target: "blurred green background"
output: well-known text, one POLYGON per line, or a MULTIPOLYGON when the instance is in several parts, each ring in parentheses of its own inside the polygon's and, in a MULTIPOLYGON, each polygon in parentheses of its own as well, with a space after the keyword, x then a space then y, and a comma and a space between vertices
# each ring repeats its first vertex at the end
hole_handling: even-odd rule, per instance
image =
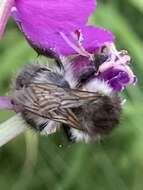
MULTIPOLYGON (((56 134, 46 137, 40 136, 33 132, 29 131, 10 142, 6 145, 0 148, 0 189, 5 190, 39 190, 43 189, 62 190, 85 190, 89 189, 104 190, 143 190, 143 105, 143 44, 143 0, 99 0, 96 13, 91 19, 91 23, 96 23, 97 25, 106 27, 114 32, 116 36, 116 44, 118 48, 129 50, 132 60, 132 66, 134 71, 138 77, 138 84, 134 87, 128 87, 123 96, 127 98, 127 102, 124 107, 124 111, 120 127, 109 136, 101 142, 85 144, 83 143, 69 144, 63 134, 56 134)), ((10 90, 10 84, 13 77, 18 70, 26 63, 30 60, 37 60, 36 54, 28 45, 12 20, 10 20, 4 37, 0 44, 0 95, 6 95, 10 90)), ((14 113, 6 112, 0 112, 0 123, 10 117, 14 113)))

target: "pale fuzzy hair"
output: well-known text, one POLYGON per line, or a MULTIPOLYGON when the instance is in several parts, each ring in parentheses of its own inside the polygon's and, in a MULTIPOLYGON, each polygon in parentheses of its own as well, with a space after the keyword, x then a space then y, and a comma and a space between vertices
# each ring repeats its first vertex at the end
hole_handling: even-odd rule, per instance
MULTIPOLYGON (((96 91, 103 94, 108 96, 112 96, 112 94, 113 92, 111 87, 105 82, 98 79, 94 79, 92 80, 86 84, 85 85, 83 88, 83 90, 94 92, 96 92, 96 91)), ((88 134, 76 129, 72 128, 70 128, 71 136, 71 138, 77 142, 81 141, 88 142, 92 139, 91 138, 88 134)), ((99 138, 99 134, 96 139, 95 140, 99 138)))

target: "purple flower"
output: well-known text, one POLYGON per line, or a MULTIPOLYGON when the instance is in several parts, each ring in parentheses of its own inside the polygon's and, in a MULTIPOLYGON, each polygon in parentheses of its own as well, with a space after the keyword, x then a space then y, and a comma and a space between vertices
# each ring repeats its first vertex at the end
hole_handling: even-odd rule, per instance
POLYGON ((72 64, 73 71, 73 75, 77 77, 83 70, 95 67, 93 55, 102 51, 103 47, 106 47, 107 51, 108 60, 101 64, 98 71, 95 76, 95 77, 105 81, 116 91, 122 91, 124 87, 135 82, 135 77, 128 65, 130 58, 128 54, 124 51, 118 52, 113 44, 114 37, 112 33, 102 28, 98 28, 94 26, 87 25, 88 18, 95 9, 96 1, 94 0, 79 0, 75 1, 71 0, 64 1, 60 0, 55 1, 51 0, 43 0, 39 1, 31 0, 16 0, 15 7, 12 12, 16 21, 19 25, 21 29, 30 43, 34 46, 48 50, 50 50, 60 55, 69 56, 76 53, 77 57, 71 62, 66 64, 72 64))
POLYGON ((89 54, 90 57, 87 57, 80 55, 77 56, 69 62, 71 72, 75 80, 76 80, 80 77, 81 73, 86 73, 86 70, 93 74, 92 70, 93 72, 94 70, 94 75, 92 76, 92 80, 93 78, 102 80, 109 84, 109 85, 114 91, 119 92, 123 91, 125 87, 132 84, 136 84, 137 80, 136 76, 133 73, 129 66, 130 62, 131 61, 127 51, 123 50, 119 51, 118 52, 113 43, 107 43, 104 47, 97 49, 96 48, 95 54, 89 54), (96 63, 95 55, 104 55, 104 57, 103 61, 99 66, 99 59, 96 63))
POLYGON ((97 76, 99 78, 102 80, 106 81, 115 91, 121 91, 125 89, 123 88, 129 85, 134 84, 137 82, 137 78, 136 77, 133 73, 129 66, 131 59, 127 51, 123 50, 118 52, 113 44, 109 44, 108 46, 107 44, 107 50, 108 58, 99 68, 97 76))
POLYGON ((82 42, 83 47, 89 52, 91 51, 95 51, 98 46, 104 45, 105 42, 113 42, 113 36, 111 32, 104 30, 106 29, 99 28, 92 26, 86 26, 89 17, 93 12, 95 10, 96 2, 95 0, 75 0, 77 1, 71 0, 36 0, 16 0, 15 6, 12 10, 13 16, 28 40, 34 45, 44 49, 50 49, 55 52, 66 56, 72 54, 79 53, 79 41, 82 42))
POLYGON ((130 58, 126 51, 117 51, 114 45, 114 37, 112 33, 103 28, 99 28, 95 26, 88 25, 87 22, 90 15, 94 12, 96 5, 96 0, 28 0, 15 0, 15 4, 12 9, 12 13, 13 17, 21 30, 30 44, 36 49, 41 49, 47 52, 53 52, 61 57, 70 57, 74 55, 74 58, 66 63, 73 67, 71 67, 71 71, 73 75, 77 80, 81 73, 87 69, 95 70, 94 77, 103 80, 111 86, 113 90, 118 92, 123 90, 127 85, 133 84, 136 82, 136 78, 131 70, 129 66, 130 58), (95 59, 95 54, 104 54, 107 58, 100 65, 95 59))

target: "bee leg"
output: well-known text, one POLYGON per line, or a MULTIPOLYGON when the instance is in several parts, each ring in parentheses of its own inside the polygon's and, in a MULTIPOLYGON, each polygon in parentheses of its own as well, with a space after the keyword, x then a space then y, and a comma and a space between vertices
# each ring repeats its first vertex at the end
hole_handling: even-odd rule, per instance
POLYGON ((44 128, 48 125, 48 122, 43 122, 45 123, 41 123, 39 126, 39 130, 41 131, 45 129, 44 128))
POLYGON ((70 132, 70 127, 66 124, 62 124, 63 128, 63 130, 69 142, 74 143, 75 142, 73 138, 72 137, 71 130, 70 132))
POLYGON ((48 135, 56 132, 60 126, 59 123, 54 121, 49 120, 46 122, 41 123, 41 125, 39 125, 39 129, 41 126, 40 134, 44 135, 48 135))

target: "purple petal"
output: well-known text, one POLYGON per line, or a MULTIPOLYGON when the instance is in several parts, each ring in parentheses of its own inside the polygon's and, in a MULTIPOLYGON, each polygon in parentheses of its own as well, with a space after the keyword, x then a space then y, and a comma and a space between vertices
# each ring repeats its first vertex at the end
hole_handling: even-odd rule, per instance
POLYGON ((2 1, 0 4, 0 40, 2 36, 7 22, 8 18, 9 17, 11 8, 14 4, 14 0, 4 0, 6 1, 2 1))
POLYGON ((108 82, 113 89, 117 91, 122 91, 126 85, 127 86, 129 84, 130 80, 128 73, 127 73, 123 71, 118 70, 118 72, 116 69, 116 71, 112 73, 117 74, 112 78, 110 78, 108 82))
POLYGON ((103 72, 99 74, 99 78, 104 79, 106 81, 110 80, 119 74, 119 70, 116 70, 112 68, 108 68, 110 69, 106 70, 103 72))
MULTIPOLYGON (((39 30, 37 30, 34 27, 29 30, 28 36, 28 40, 33 44, 38 46, 36 47, 40 47, 46 49, 52 49, 56 51, 58 53, 66 56, 78 53, 74 50, 76 49, 71 48, 69 45, 62 37, 58 32, 56 33, 52 32, 50 28, 48 26, 47 29, 43 28, 39 28, 39 30)), ((108 31, 104 29, 94 27, 84 26, 86 27, 82 27, 83 37, 83 48, 90 53, 93 52, 95 53, 98 49, 98 48, 103 46, 105 43, 113 41, 114 39, 113 34, 108 31)), ((71 33, 65 33, 66 37, 74 44, 76 45, 77 41, 73 39, 71 33)), ((27 34, 28 33, 24 34, 27 35, 27 34)))
MULTIPOLYGON (((94 26, 86 26, 79 28, 81 32, 83 38, 82 43, 83 48, 88 52, 93 53, 97 52, 98 48, 102 47, 104 45, 108 42, 113 42, 114 38, 113 34, 109 31, 102 28, 98 28, 94 26)), ((51 42, 48 44, 52 43, 52 39, 55 43, 56 42, 59 52, 64 55, 69 55, 77 53, 76 51, 69 46, 63 38, 57 34, 57 36, 55 36, 54 33, 52 37, 51 35, 51 42), (56 37, 56 39, 53 38, 56 37)), ((70 41, 74 44, 77 45, 77 42, 70 33, 66 34, 65 34, 69 40, 70 41)), ((50 40, 48 39, 47 39, 48 41, 50 40)), ((54 46, 54 45, 55 44, 51 45, 54 46)), ((76 31, 75 32, 76 34, 76 31)))
POLYGON ((114 68, 111 68, 107 70, 102 73, 99 74, 98 78, 103 80, 108 81, 108 83, 112 86, 114 90, 119 91, 123 90, 124 86, 126 86, 130 84, 130 80, 132 80, 132 77, 131 79, 129 73, 125 72, 125 71, 114 68))
POLYGON ((13 98, 6 96, 0 96, 0 111, 2 109, 6 109, 15 111, 17 113, 22 111, 23 109, 23 107, 16 102, 13 98))
POLYGON ((99 28, 94 26, 87 26, 81 29, 82 31, 84 40, 83 41, 83 46, 86 50, 90 52, 95 52, 99 46, 100 47, 101 47, 106 44, 105 43, 109 42, 109 43, 114 41, 114 35, 109 31, 103 28, 99 28))
POLYGON ((125 85, 129 83, 130 81, 129 75, 125 72, 123 71, 119 73, 118 78, 118 79, 120 82, 121 83, 125 85))
POLYGON ((13 109, 13 106, 11 102, 11 97, 6 97, 0 96, 0 109, 13 109))
POLYGON ((118 77, 118 79, 121 83, 126 84, 130 82, 130 79, 128 73, 125 72, 125 71, 114 68, 111 68, 107 70, 100 74, 101 79, 102 78, 104 78, 105 82, 106 81, 110 80, 116 77, 117 79, 118 77))
POLYGON ((30 42, 39 47, 46 49, 51 49, 61 54, 65 55, 69 55, 77 53, 74 49, 70 47, 60 34, 61 32, 65 34, 68 39, 75 44, 77 43, 71 34, 76 30, 81 29, 83 36, 83 47, 88 51, 95 51, 99 47, 108 42, 113 41, 113 36, 111 32, 104 30, 106 29, 97 28, 93 26, 84 26, 86 23, 90 14, 94 11, 96 2, 95 0, 65 0, 67 1, 61 0, 56 1, 52 0, 43 0, 39 1, 31 0, 16 0, 16 9, 13 13, 14 19, 15 17, 16 22, 20 23, 21 28, 30 42))
POLYGON ((130 57, 127 51, 124 50, 118 51, 114 45, 115 44, 109 44, 107 47, 107 54, 109 54, 109 59, 107 59, 104 63, 100 65, 98 73, 98 77, 99 79, 107 81, 113 88, 114 90, 119 91, 123 90, 124 88, 125 87, 132 84, 135 84, 137 80, 136 81, 136 77, 133 72, 129 66, 131 58, 130 57))
MULTIPOLYGON (((81 32, 83 38, 82 43, 82 47, 88 52, 93 53, 97 52, 99 48, 103 46, 107 43, 110 43, 114 41, 114 36, 110 31, 103 29, 105 28, 100 28, 93 26, 86 26, 79 28, 81 32)), ((78 53, 69 47, 66 48, 65 43, 61 43, 60 39, 58 45, 62 53, 63 51, 65 55, 71 54, 78 53)), ((65 34, 70 41, 74 44, 76 45, 77 43, 77 41, 69 34, 65 34)))
POLYGON ((75 0, 77 1, 71 0, 36 0, 16 0, 16 5, 15 3, 16 10, 15 10, 13 15, 17 23, 20 24, 22 30, 25 34, 26 37, 34 43, 38 45, 42 46, 42 48, 53 48, 57 50, 58 49, 57 44, 61 44, 61 48, 64 49, 67 45, 59 34, 59 32, 63 32, 66 33, 76 30, 77 28, 82 26, 87 22, 88 18, 95 8, 96 2, 95 0, 75 0))
POLYGON ((55 31, 63 31, 61 30, 66 31, 64 30, 70 31, 76 29, 76 25, 81 26, 85 24, 87 22, 88 18, 95 9, 96 4, 95 0, 66 0, 16 0, 16 1, 15 5, 18 11, 18 16, 21 21, 25 32, 28 34, 32 27, 39 29, 39 28, 43 28, 43 29, 48 27, 55 31))
POLYGON ((113 89, 118 92, 122 91, 124 88, 124 86, 119 82, 118 78, 113 78, 115 79, 112 79, 108 82, 113 89))

